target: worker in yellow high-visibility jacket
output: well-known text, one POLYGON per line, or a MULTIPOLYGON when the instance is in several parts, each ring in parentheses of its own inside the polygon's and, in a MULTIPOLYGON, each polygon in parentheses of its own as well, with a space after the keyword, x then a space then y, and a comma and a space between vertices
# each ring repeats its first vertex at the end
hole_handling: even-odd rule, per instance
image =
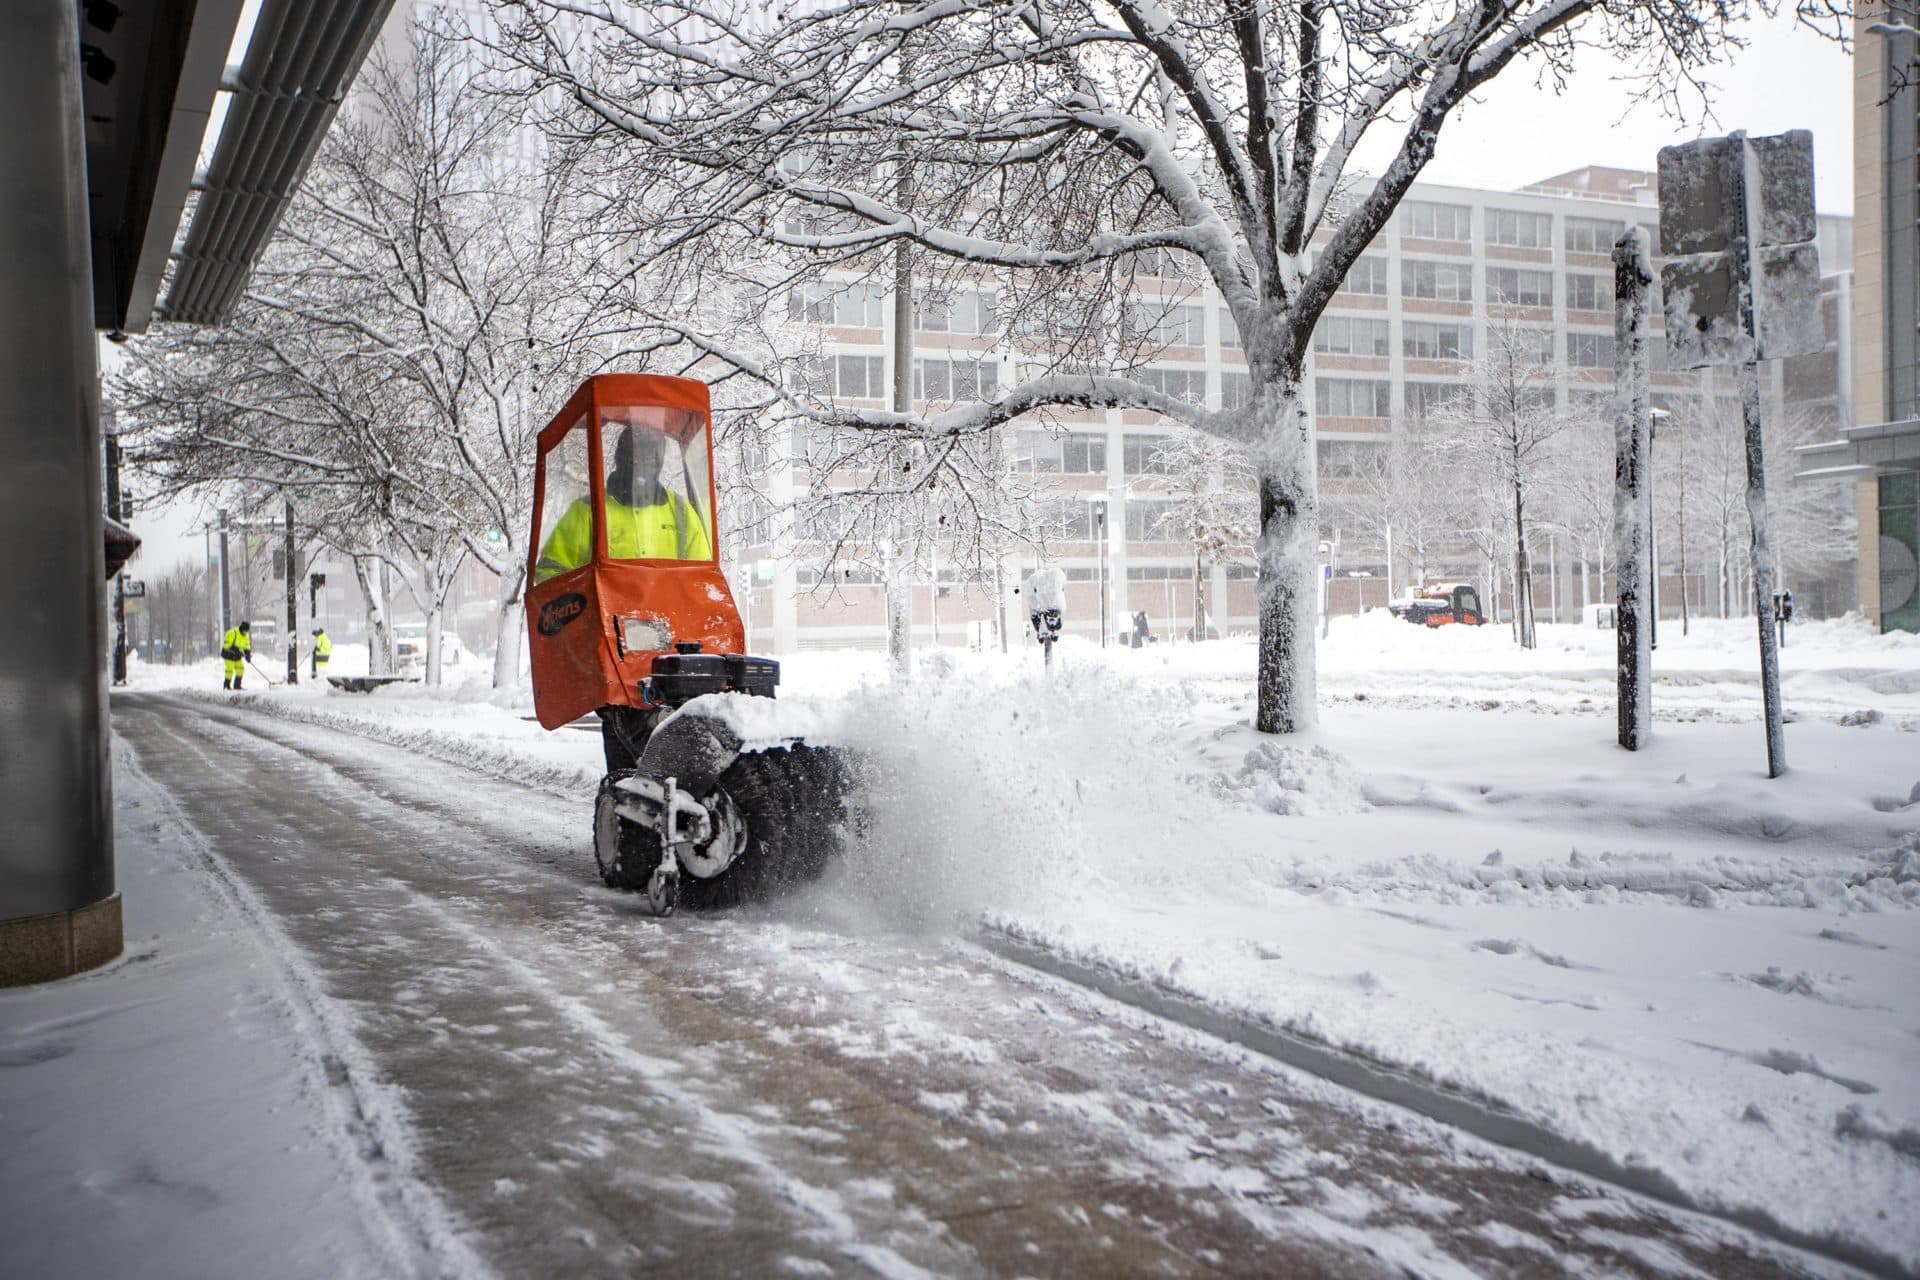
MULTIPOLYGON (((710 537, 698 511, 686 499, 666 488, 661 479, 667 448, 665 436, 650 428, 635 425, 620 431, 606 481, 606 511, 608 556, 616 560, 645 559, 706 560, 712 556, 710 537)), ((587 564, 592 554, 591 504, 587 498, 575 499, 552 529, 536 563, 536 583, 587 564)))
POLYGON ((246 661, 251 655, 250 622, 243 620, 223 634, 221 653, 224 665, 223 689, 241 690, 246 661))
POLYGON ((312 675, 316 680, 322 676, 329 662, 333 643, 323 627, 313 628, 312 660, 312 675))

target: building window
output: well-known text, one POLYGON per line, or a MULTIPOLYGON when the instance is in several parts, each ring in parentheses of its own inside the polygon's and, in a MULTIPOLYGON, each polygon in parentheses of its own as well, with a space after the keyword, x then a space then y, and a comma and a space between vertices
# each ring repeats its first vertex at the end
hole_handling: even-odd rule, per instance
POLYGON ((1461 393, 1464 389, 1460 384, 1410 380, 1402 384, 1406 411, 1412 417, 1424 417, 1440 409, 1461 393))
POLYGON ((995 297, 991 292, 963 291, 951 294, 930 294, 915 299, 915 328, 922 331, 991 335, 996 332, 995 297))
POLYGON ((812 283, 794 290, 788 296, 787 318, 808 323, 831 324, 848 327, 878 328, 883 326, 884 291, 875 285, 861 284, 812 283))
POLYGON ((1536 248, 1551 248, 1551 215, 1545 213, 1495 209, 1487 209, 1486 214, 1486 239, 1489 244, 1536 248))
POLYGON ((1920 630, 1920 591, 1915 590, 1911 566, 1920 547, 1920 472, 1910 470, 1877 476, 1878 534, 1882 551, 1879 599, 1882 630, 1920 630))
POLYGON ((1407 321, 1403 323, 1403 354, 1410 358, 1455 360, 1472 358, 1472 329, 1466 324, 1407 321))
POLYGON ((1021 470, 1050 474, 1099 474, 1106 472, 1106 438, 1099 433, 1056 433, 1040 431, 1019 432, 1015 466, 1021 470))
POLYGON ((1322 353, 1350 355, 1383 356, 1390 354, 1389 322, 1385 319, 1323 315, 1314 331, 1313 350, 1322 353))
POLYGON ((1317 377, 1315 381, 1315 412, 1322 417, 1367 418, 1387 418, 1390 413, 1390 383, 1384 380, 1347 379, 1317 377))
POLYGON ((1235 409, 1251 403, 1253 387, 1251 375, 1235 371, 1227 371, 1222 373, 1222 409, 1235 409))
POLYGON ((1238 328, 1231 312, 1223 308, 1218 312, 1220 329, 1220 344, 1223 349, 1240 349, 1241 343, 1238 328))
POLYGON ((1322 441, 1317 442, 1317 455, 1319 474, 1328 477, 1351 477, 1361 474, 1379 446, 1364 442, 1352 441, 1322 441))
POLYGON ((858 453, 862 443, 859 433, 849 429, 838 429, 824 424, 795 421, 794 426, 794 449, 797 462, 802 462, 815 472, 827 472, 835 469, 858 453))
POLYGON ((1613 280, 1608 276, 1576 273, 1570 273, 1567 277, 1567 305, 1570 310, 1611 311, 1615 304, 1613 280))
POLYGON ((1513 360, 1520 364, 1539 366, 1551 365, 1554 361, 1555 345, 1555 331, 1542 328, 1522 327, 1504 331, 1497 339, 1490 336, 1490 350, 1510 355, 1513 360))
POLYGON ((1125 504, 1125 525, 1127 538, 1131 541, 1165 541, 1178 540, 1177 535, 1162 524, 1163 519, 1176 505, 1171 501, 1129 497, 1125 504))
POLYGON ((1092 504, 1086 500, 1067 498, 1036 504, 1034 511, 1037 521, 1046 527, 1046 532, 1055 538, 1084 542, 1092 541, 1096 538, 1092 504))
POLYGON ((1471 264, 1427 261, 1403 261, 1401 268, 1401 293, 1403 297, 1461 301, 1473 300, 1471 264))
POLYGON ((1362 255, 1352 265, 1338 287, 1338 292, 1374 296, 1384 296, 1388 293, 1387 280, 1387 262, 1385 258, 1374 255, 1362 255))
POLYGON ((1202 403, 1205 396, 1205 371, 1196 369, 1184 369, 1150 366, 1136 371, 1135 378, 1144 385, 1175 399, 1185 400, 1197 404, 1202 403))
POLYGON ((1157 455, 1173 437, 1163 434, 1127 434, 1123 440, 1123 465, 1127 476, 1170 474, 1171 469, 1165 460, 1157 455))
POLYGON ((1204 307, 1181 304, 1159 306, 1147 303, 1135 303, 1137 327, 1152 341, 1164 345, 1204 346, 1204 307))
POLYGON ((836 398, 885 399, 888 393, 884 358, 875 356, 829 355, 805 360, 802 367, 804 385, 811 393, 836 398))
POLYGON ((1438 240, 1466 242, 1472 240, 1471 221, 1471 210, 1469 206, 1419 201, 1403 201, 1399 209, 1402 236, 1438 240))
POLYGON ((1550 307, 1553 301, 1553 278, 1551 272, 1518 268, 1487 266, 1486 271, 1487 296, 1489 302, 1528 306, 1550 307))
POLYGON ((998 369, 995 363, 966 360, 923 359, 915 361, 915 399, 933 402, 956 402, 970 400, 990 399, 998 390, 998 369))
POLYGON ((1578 368, 1612 368, 1614 364, 1614 336, 1610 334, 1581 332, 1569 332, 1567 336, 1568 364, 1578 368))
POLYGON ((1565 246, 1568 251, 1597 254, 1610 254, 1615 243, 1624 231, 1626 224, 1621 220, 1568 217, 1565 224, 1565 246))

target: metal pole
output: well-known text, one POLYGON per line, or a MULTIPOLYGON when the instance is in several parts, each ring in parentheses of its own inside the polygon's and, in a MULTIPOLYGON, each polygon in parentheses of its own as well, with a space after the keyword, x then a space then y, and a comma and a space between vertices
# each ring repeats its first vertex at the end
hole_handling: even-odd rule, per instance
MULTIPOLYGON (((112 652, 111 657, 112 683, 119 687, 127 683, 127 650, 123 574, 116 573, 113 582, 112 605, 112 652)), ((121 451, 115 436, 110 434, 105 439, 106 461, 107 515, 114 520, 124 520, 124 509, 120 489, 121 451)))
POLYGON ((287 683, 294 686, 298 681, 297 585, 299 577, 293 503, 290 495, 284 498, 284 568, 285 578, 287 683))
POLYGON ((1645 232, 1634 226, 1617 241, 1613 250, 1616 300, 1614 541, 1616 550, 1617 741, 1624 749, 1639 750, 1650 734, 1651 645, 1646 619, 1650 567, 1646 534, 1650 508, 1640 500, 1640 488, 1647 483, 1646 447, 1651 428, 1649 405, 1649 355, 1646 341, 1648 294, 1652 279, 1645 232))
POLYGON ((220 602, 218 635, 215 648, 219 648, 219 641, 233 625, 231 614, 231 591, 228 565, 229 553, 228 510, 223 508, 218 511, 219 528, 220 602))
MULTIPOLYGON (((891 522, 890 539, 883 555, 888 653, 894 678, 904 680, 911 677, 912 583, 906 556, 909 495, 899 495, 891 522)), ((901 239, 895 248, 892 319, 892 350, 893 370, 891 408, 898 415, 910 413, 913 387, 912 349, 913 315, 912 261, 907 240, 901 239)), ((897 174, 896 197, 902 210, 910 207, 913 195, 912 168, 903 161, 897 174)), ((912 468, 910 449, 903 445, 894 448, 895 484, 912 468)), ((902 83, 909 83, 909 67, 903 57, 899 72, 902 83)))
POLYGON ((1744 428, 1747 478, 1746 502, 1749 518, 1756 621, 1758 630, 1769 778, 1780 777, 1787 771, 1776 637, 1767 612, 1775 587, 1775 567, 1770 541, 1765 485, 1760 378, 1757 365, 1756 285, 1754 256, 1760 237, 1758 204, 1747 195, 1760 187, 1757 158, 1748 139, 1737 133, 1741 154, 1738 206, 1744 216, 1735 231, 1739 241, 1731 257, 1738 275, 1737 285, 1746 331, 1753 339, 1755 355, 1739 365, 1739 384, 1744 428))
POLYGON ((1659 415, 1648 411, 1647 419, 1646 451, 1644 480, 1647 496, 1647 535, 1649 572, 1647 594, 1647 626, 1649 650, 1657 650, 1657 634, 1659 610, 1659 572, 1653 455, 1659 415))
POLYGON ((1753 586, 1760 652, 1762 688, 1769 778, 1777 778, 1787 772, 1776 633, 1769 614, 1775 586, 1775 569, 1768 531, 1762 435, 1761 392, 1756 361, 1747 361, 1740 366, 1740 389, 1744 424, 1747 483, 1746 502, 1749 516, 1753 586))
POLYGON ((1104 503, 1095 506, 1096 534, 1099 540, 1098 546, 1100 579, 1099 588, 1100 594, 1101 648, 1107 647, 1109 630, 1108 539, 1107 507, 1104 503))

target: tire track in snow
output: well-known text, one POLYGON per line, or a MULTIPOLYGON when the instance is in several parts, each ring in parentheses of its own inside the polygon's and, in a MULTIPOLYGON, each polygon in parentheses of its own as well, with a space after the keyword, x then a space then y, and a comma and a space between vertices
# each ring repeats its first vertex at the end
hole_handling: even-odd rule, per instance
POLYGON ((464 1242, 464 1225, 420 1174, 405 1104, 381 1078, 353 1031, 352 1015, 327 995, 319 975, 299 959, 302 953, 258 894, 216 850, 204 832, 181 809, 173 794, 143 769, 139 752, 125 736, 115 733, 114 768, 177 831, 198 860, 213 894, 251 930, 255 948, 273 977, 298 1039, 309 1047, 311 1083, 335 1129, 330 1139, 361 1171, 352 1188, 368 1219, 381 1228, 373 1233, 395 1274, 479 1280, 494 1273, 464 1242))

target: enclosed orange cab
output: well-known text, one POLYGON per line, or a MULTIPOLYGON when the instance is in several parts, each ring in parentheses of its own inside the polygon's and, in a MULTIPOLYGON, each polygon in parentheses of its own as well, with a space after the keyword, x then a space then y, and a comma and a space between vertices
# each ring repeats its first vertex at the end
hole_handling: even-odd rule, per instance
POLYGON ((745 629, 719 565, 709 392, 703 382, 662 375, 610 374, 588 379, 539 435, 526 606, 537 719, 550 730, 605 705, 650 706, 643 683, 662 653, 741 654, 745 629))

